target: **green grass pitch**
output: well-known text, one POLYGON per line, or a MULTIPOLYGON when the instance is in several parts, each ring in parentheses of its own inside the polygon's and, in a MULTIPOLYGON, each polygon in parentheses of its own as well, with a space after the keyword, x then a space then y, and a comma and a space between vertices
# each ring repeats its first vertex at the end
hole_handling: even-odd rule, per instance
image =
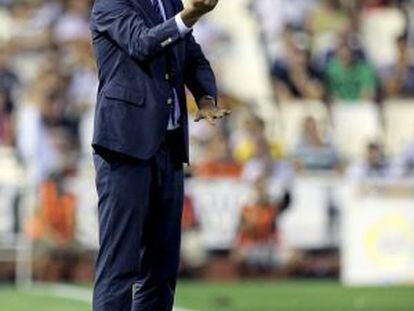
MULTIPOLYGON (((349 311, 356 310, 385 311, 414 310, 414 287, 352 288, 344 288, 336 282, 326 281, 297 281, 263 282, 217 283, 191 282, 180 282, 176 301, 178 306, 199 311, 270 311, 287 310, 310 311, 349 311)), ((0 287, 0 311, 91 311, 89 304, 64 299, 54 298, 45 293, 41 295, 35 295, 28 292, 19 292, 10 287, 0 287)))

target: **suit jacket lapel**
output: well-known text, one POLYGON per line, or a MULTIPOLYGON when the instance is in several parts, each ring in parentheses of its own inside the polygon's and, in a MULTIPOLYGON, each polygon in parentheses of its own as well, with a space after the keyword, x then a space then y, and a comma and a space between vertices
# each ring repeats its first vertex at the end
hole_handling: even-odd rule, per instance
POLYGON ((173 17, 175 14, 175 9, 172 4, 171 1, 172 0, 161 0, 164 5, 165 10, 167 18, 167 19, 173 17))
POLYGON ((150 26, 154 26, 158 24, 163 22, 162 17, 158 16, 158 15, 154 10, 150 2, 152 0, 131 0, 131 1, 137 8, 138 9, 145 14, 152 25, 150 26))

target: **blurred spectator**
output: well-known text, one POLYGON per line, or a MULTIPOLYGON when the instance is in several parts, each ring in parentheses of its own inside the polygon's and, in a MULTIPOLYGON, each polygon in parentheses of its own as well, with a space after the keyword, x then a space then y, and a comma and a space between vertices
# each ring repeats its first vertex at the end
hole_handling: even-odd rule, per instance
MULTIPOLYGON (((273 83, 277 100, 282 102, 300 99, 313 99, 320 100, 323 96, 323 87, 321 81, 321 73, 313 63, 312 65, 310 52, 307 48, 303 46, 304 42, 295 42, 293 30, 287 29, 285 32, 285 57, 276 59, 272 67, 271 72, 273 79, 273 83)), ((303 36, 298 39, 304 39, 303 36)))
POLYGON ((205 265, 207 261, 207 253, 204 247, 202 236, 202 232, 200 230, 200 226, 192 200, 189 196, 185 196, 184 201, 182 221, 182 245, 181 250, 182 254, 181 259, 181 273, 187 275, 193 275, 198 273, 205 265))
POLYGON ((62 192, 61 181, 51 178, 43 183, 40 190, 40 208, 36 216, 28 225, 27 229, 32 238, 36 239, 52 240, 61 246, 71 242, 74 234, 75 200, 74 196, 70 193, 62 192))
POLYGON ((49 34, 46 27, 36 22, 34 6, 28 1, 16 1, 11 4, 10 27, 10 35, 9 42, 13 50, 20 53, 23 52, 42 48, 47 45, 49 38, 49 34))
POLYGON ((361 38, 369 59, 378 71, 387 70, 393 63, 396 58, 397 50, 395 44, 395 39, 401 34, 407 32, 407 22, 406 15, 400 6, 401 1, 391 0, 382 1, 380 0, 367 0, 365 1, 359 1, 361 11, 359 15, 360 29, 361 38))
POLYGON ((11 13, 8 7, 4 4, 0 6, 0 47, 4 47, 8 42, 10 40, 11 34, 11 28, 12 22, 11 13))
POLYGON ((366 59, 360 57, 354 53, 348 43, 344 42, 340 42, 334 54, 327 64, 325 70, 325 80, 329 99, 334 101, 338 100, 353 101, 363 100, 368 101, 374 100, 377 88, 377 81, 375 71, 366 59))
POLYGON ((79 139, 78 134, 78 116, 69 109, 73 99, 67 96, 68 80, 67 75, 63 73, 63 68, 58 50, 51 50, 46 54, 44 63, 35 80, 28 88, 25 95, 22 99, 22 104, 19 108, 18 117, 18 146, 22 160, 29 170, 30 183, 37 185, 50 176, 51 173, 60 172, 70 159, 76 159, 76 155, 78 151, 77 144, 79 139))
POLYGON ((26 231, 30 238, 34 239, 34 244, 37 250, 42 249, 34 253, 33 263, 34 269, 34 277, 53 282, 61 281, 67 279, 75 280, 75 275, 78 268, 79 255, 74 237, 76 228, 75 223, 76 198, 71 192, 67 190, 67 178, 60 179, 55 176, 46 180, 41 184, 40 189, 38 209, 32 219, 28 219, 26 224, 26 231))
POLYGON ((15 98, 17 89, 19 85, 19 81, 17 75, 14 71, 9 64, 9 58, 6 50, 0 47, 0 145, 4 144, 7 145, 12 145, 14 138, 14 125, 12 113, 13 113, 15 106, 15 98))
POLYGON ((391 67, 387 72, 383 74, 384 85, 387 96, 392 97, 398 96, 401 97, 410 97, 414 96, 414 64, 410 55, 409 50, 407 37, 404 35, 398 37, 396 41, 397 51, 397 57, 394 63, 391 67))
MULTIPOLYGON (((263 120, 253 114, 248 116, 242 121, 242 126, 238 130, 233 132, 231 139, 231 143, 233 154, 235 160, 240 163, 244 163, 255 156, 257 153, 257 147, 262 146, 267 146, 264 148, 268 148, 268 144, 267 140, 265 136, 265 125, 263 120)), ((252 111, 248 111, 252 113, 252 111)))
POLYGON ((71 106, 68 110, 71 110, 72 117, 79 123, 79 131, 82 155, 86 156, 91 154, 91 149, 90 142, 92 141, 93 125, 93 118, 96 96, 98 89, 98 83, 96 67, 92 55, 92 47, 89 41, 78 41, 73 52, 71 67, 72 72, 68 86, 67 96, 70 100, 71 106))
MULTIPOLYGON (((191 161, 193 165, 191 169, 196 176, 203 177, 228 177, 239 178, 241 169, 240 164, 235 162, 232 152, 232 147, 230 143, 230 134, 234 129, 235 123, 233 118, 239 114, 243 107, 238 107, 239 103, 236 101, 236 106, 232 108, 233 112, 232 117, 226 119, 219 122, 216 126, 212 126, 204 122, 190 122, 191 161)), ((222 93, 219 99, 220 104, 226 107, 232 107, 234 98, 222 93)), ((190 114, 192 111, 192 105, 190 105, 190 114)))
POLYGON ((249 154, 251 155, 245 163, 242 174, 242 179, 253 182, 263 178, 268 179, 277 179, 282 180, 287 183, 290 178, 290 170, 282 160, 276 161, 272 155, 271 147, 263 132, 264 128, 260 128, 261 121, 252 121, 254 122, 258 122, 259 130, 256 134, 256 137, 253 136, 251 141, 245 143, 249 147, 246 151, 246 155, 249 154))
POLYGON ((228 153, 227 142, 225 136, 218 129, 214 129, 211 138, 207 143, 204 155, 202 161, 206 163, 216 163, 225 162, 232 159, 228 153))
POLYGON ((53 25, 60 16, 61 16, 63 8, 61 0, 37 0, 33 2, 35 7, 34 14, 34 22, 36 26, 45 29, 53 25))
POLYGON ((378 143, 372 142, 367 147, 365 159, 362 160, 351 165, 348 172, 348 176, 352 179, 357 180, 368 178, 385 178, 390 177, 390 162, 386 157, 383 148, 383 146, 378 143))
POLYGON ((285 161, 281 159, 276 160, 272 155, 271 147, 265 136, 263 124, 259 118, 255 117, 249 122, 252 122, 251 126, 252 134, 254 133, 249 144, 251 144, 251 156, 243 167, 241 178, 249 183, 254 184, 259 182, 262 188, 263 185, 266 197, 272 202, 279 205, 279 207, 283 210, 288 207, 290 200, 290 189, 293 178, 293 173, 289 164, 285 161))
POLYGON ((267 41, 271 41, 275 40, 282 34, 285 27, 288 26, 297 29, 301 29, 305 28, 306 21, 307 17, 316 5, 318 1, 316 0, 253 0, 251 5, 253 11, 256 15, 259 22, 261 23, 264 35, 267 41))
POLYGON ((338 168, 340 163, 338 152, 331 142, 327 138, 323 138, 320 133, 320 130, 314 117, 307 117, 303 122, 302 133, 293 153, 294 161, 298 170, 332 170, 338 168))
POLYGON ((57 23, 54 28, 54 37, 57 42, 64 43, 69 43, 80 39, 84 39, 88 40, 90 38, 89 23, 90 2, 83 0, 66 0, 66 5, 64 13, 59 19, 57 23))
POLYGON ((240 225, 239 227, 235 249, 235 257, 239 264, 250 273, 257 273, 270 271, 277 266, 277 240, 276 221, 278 213, 278 209, 269 199, 266 193, 266 185, 261 178, 255 183, 253 199, 251 203, 243 207, 242 212, 240 225))
POLYGON ((404 146, 402 151, 397 155, 395 157, 392 161, 392 167, 391 165, 392 172, 392 176, 400 178, 405 177, 410 177, 414 176, 414 141, 412 141, 406 146, 404 146))
POLYGON ((326 50, 334 45, 336 34, 349 27, 350 21, 348 13, 344 8, 340 0, 322 0, 309 16, 309 23, 308 27, 313 39, 313 50, 315 54, 319 54, 325 52, 326 50))
POLYGON ((6 49, 0 47, 0 93, 2 93, 4 97, 5 103, 6 112, 11 113, 15 105, 14 101, 15 99, 17 88, 19 85, 19 80, 16 72, 12 68, 10 62, 10 57, 6 49))
POLYGON ((9 112, 8 111, 7 96, 3 93, 0 92, 0 146, 2 145, 6 145, 10 146, 12 144, 13 138, 13 126, 11 116, 9 112))

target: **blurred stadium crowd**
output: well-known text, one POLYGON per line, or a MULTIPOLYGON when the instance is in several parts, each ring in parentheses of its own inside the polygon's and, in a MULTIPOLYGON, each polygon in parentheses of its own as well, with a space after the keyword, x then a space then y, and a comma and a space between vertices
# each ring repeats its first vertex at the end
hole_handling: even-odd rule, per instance
MULTIPOLYGON (((227 256, 253 272, 271 269, 284 261, 275 254, 279 239, 277 220, 292 204, 292 182, 297 176, 331 174, 345 179, 384 178, 388 180, 408 177, 414 175, 414 134, 414 112, 414 1, 372 0, 252 0, 246 7, 257 22, 257 41, 268 64, 268 80, 272 90, 275 116, 259 115, 255 104, 224 88, 220 89, 220 104, 233 109, 233 116, 215 127, 202 123, 191 123, 192 166, 188 168, 188 178, 230 178, 251 183, 251 195, 241 211, 234 244, 227 256)), ((73 181, 90 166, 92 121, 98 81, 91 47, 88 20, 91 0, 0 0, 0 153, 2 168, 16 163, 23 168, 28 178, 26 186, 36 190, 37 198, 37 211, 25 230, 33 237, 59 247, 73 244, 76 224, 75 213, 78 198, 73 194, 73 181)), ((194 32, 217 70, 220 83, 221 56, 232 44, 232 34, 205 19, 194 32)), ((206 260, 190 245, 198 242, 197 229, 203 222, 194 210, 192 197, 186 197, 183 226, 189 244, 187 268, 195 267, 206 260)), ((323 258, 323 268, 337 273, 337 253, 331 252, 323 258)), ((326 211, 333 220, 339 211, 330 206, 326 211)), ((43 271, 51 277, 50 266, 44 260, 43 271)), ((305 272, 313 264, 317 267, 321 262, 303 263, 305 272)), ((192 114, 196 107, 189 96, 192 114)))

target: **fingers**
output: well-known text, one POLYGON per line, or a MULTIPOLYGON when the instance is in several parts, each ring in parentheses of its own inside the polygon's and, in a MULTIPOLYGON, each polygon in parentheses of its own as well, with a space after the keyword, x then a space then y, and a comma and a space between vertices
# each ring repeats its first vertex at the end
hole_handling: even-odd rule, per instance
POLYGON ((226 109, 216 109, 218 110, 214 111, 214 118, 219 119, 221 119, 231 114, 230 110, 226 109))
POLYGON ((201 121, 202 120, 206 120, 209 124, 214 125, 216 124, 216 116, 212 113, 208 112, 206 113, 199 111, 194 121, 197 122, 201 121))
POLYGON ((227 109, 218 109, 216 113, 216 117, 219 118, 223 118, 231 114, 231 111, 227 109))
POLYGON ((198 112, 194 121, 197 122, 204 119, 209 123, 214 126, 217 122, 217 120, 221 119, 231 114, 231 111, 227 109, 220 109, 210 110, 206 112, 204 111, 200 111, 198 112))
POLYGON ((214 126, 217 123, 216 118, 214 115, 209 114, 206 118, 206 119, 209 124, 214 126))

